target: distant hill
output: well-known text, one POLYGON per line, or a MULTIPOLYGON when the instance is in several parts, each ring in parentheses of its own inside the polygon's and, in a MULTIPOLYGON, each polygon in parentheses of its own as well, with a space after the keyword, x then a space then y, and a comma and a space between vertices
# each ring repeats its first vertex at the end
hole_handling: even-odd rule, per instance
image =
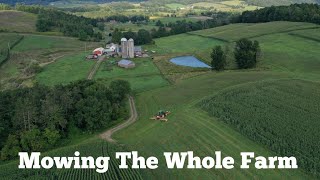
POLYGON ((4 31, 13 32, 35 32, 35 26, 37 18, 37 15, 25 12, 15 11, 11 10, 8 10, 4 11, 0 11, 0 30, 4 31))
POLYGON ((266 7, 274 5, 275 6, 284 5, 288 5, 298 3, 315 3, 320 4, 320 0, 243 0, 246 1, 248 4, 253 5, 264 7, 266 7))
POLYGON ((115 2, 119 2, 123 1, 130 2, 140 2, 145 0, 0 0, 0 3, 3 3, 13 5, 17 3, 21 3, 25 4, 30 5, 34 4, 47 5, 53 2, 63 1, 68 2, 80 2, 78 1, 85 2, 85 1, 92 2, 102 3, 115 2))
MULTIPOLYGON (((36 4, 47 5, 53 2, 63 1, 68 2, 80 2, 78 1, 85 2, 85 1, 92 2, 102 3, 115 2, 119 2, 123 1, 136 2, 151 1, 159 3, 159 2, 164 3, 178 3, 187 4, 201 2, 217 2, 226 1, 224 0, 160 0, 162 1, 156 0, 0 0, 0 3, 4 3, 13 5, 13 4, 17 3, 32 4, 36 4)), ((277 6, 280 5, 287 5, 297 3, 316 3, 320 4, 320 0, 242 0, 244 1, 251 5, 262 6, 260 7, 265 7, 273 5, 277 6)))

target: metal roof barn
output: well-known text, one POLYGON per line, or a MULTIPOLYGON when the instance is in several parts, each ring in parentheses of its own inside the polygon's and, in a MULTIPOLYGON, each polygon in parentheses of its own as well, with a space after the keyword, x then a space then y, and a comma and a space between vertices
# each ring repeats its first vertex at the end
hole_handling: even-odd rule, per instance
POLYGON ((120 67, 127 68, 134 68, 135 67, 135 63, 133 61, 122 59, 124 60, 120 60, 118 63, 119 68, 120 67))

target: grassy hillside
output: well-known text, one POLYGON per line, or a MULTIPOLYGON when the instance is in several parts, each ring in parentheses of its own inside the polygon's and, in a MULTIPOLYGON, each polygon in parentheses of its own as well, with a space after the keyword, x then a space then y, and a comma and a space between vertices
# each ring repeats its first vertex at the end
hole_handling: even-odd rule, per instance
POLYGON ((69 55, 60 59, 60 60, 55 63, 49 65, 45 67, 41 73, 37 74, 36 79, 39 83, 50 86, 53 86, 57 84, 66 84, 73 81, 82 80, 86 79, 88 74, 90 70, 93 66, 95 62, 93 61, 86 61, 85 58, 86 54, 85 53, 82 53, 74 55, 69 55))
MULTIPOLYGON (((44 74, 46 70, 46 66, 57 61, 65 56, 69 56, 73 54, 78 54, 84 52, 85 48, 85 43, 73 38, 60 37, 37 35, 24 35, 24 39, 16 46, 12 50, 11 56, 9 61, 4 64, 0 69, 0 79, 1 89, 8 89, 16 87, 25 86, 31 86, 34 82, 33 80, 34 74, 30 74, 26 72, 26 68, 27 69, 31 63, 35 63, 44 68, 43 71, 44 74)), ((95 48, 100 46, 100 43, 91 42, 90 43, 86 43, 87 51, 88 52, 95 48)), ((13 36, 13 33, 8 35, 13 36)), ((83 53, 82 57, 85 55, 83 53)), ((80 62, 80 66, 82 65, 80 62)))
POLYGON ((3 33, 1 34, 0 35, 0 40, 1 38, 0 45, 0 64, 1 66, 3 62, 7 57, 8 53, 8 49, 10 48, 18 42, 22 37, 21 35, 15 34, 9 34, 3 33))
POLYGON ((33 14, 29 13, 11 10, 7 10, 5 11, 0 11, 0 30, 4 31, 15 32, 34 32, 36 31, 36 27, 35 27, 37 16, 33 14))

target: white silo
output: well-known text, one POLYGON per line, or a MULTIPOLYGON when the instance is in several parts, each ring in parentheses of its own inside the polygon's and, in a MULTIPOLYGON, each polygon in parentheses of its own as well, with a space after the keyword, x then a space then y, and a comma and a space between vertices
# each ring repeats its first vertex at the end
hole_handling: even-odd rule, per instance
POLYGON ((121 41, 121 50, 122 58, 128 58, 128 42, 126 38, 122 38, 121 41))
POLYGON ((131 37, 131 39, 129 39, 128 44, 128 54, 129 58, 134 58, 134 41, 131 37))

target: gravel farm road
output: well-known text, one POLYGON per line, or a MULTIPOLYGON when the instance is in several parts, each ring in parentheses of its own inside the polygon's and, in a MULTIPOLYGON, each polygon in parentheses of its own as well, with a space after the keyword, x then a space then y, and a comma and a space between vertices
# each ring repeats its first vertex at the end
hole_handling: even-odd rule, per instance
POLYGON ((127 127, 136 121, 138 116, 135 105, 133 97, 130 96, 129 99, 130 108, 131 114, 130 118, 123 123, 113 128, 112 128, 101 134, 100 135, 101 138, 104 139, 109 142, 115 143, 117 141, 113 139, 112 140, 112 135, 116 132, 127 127))

